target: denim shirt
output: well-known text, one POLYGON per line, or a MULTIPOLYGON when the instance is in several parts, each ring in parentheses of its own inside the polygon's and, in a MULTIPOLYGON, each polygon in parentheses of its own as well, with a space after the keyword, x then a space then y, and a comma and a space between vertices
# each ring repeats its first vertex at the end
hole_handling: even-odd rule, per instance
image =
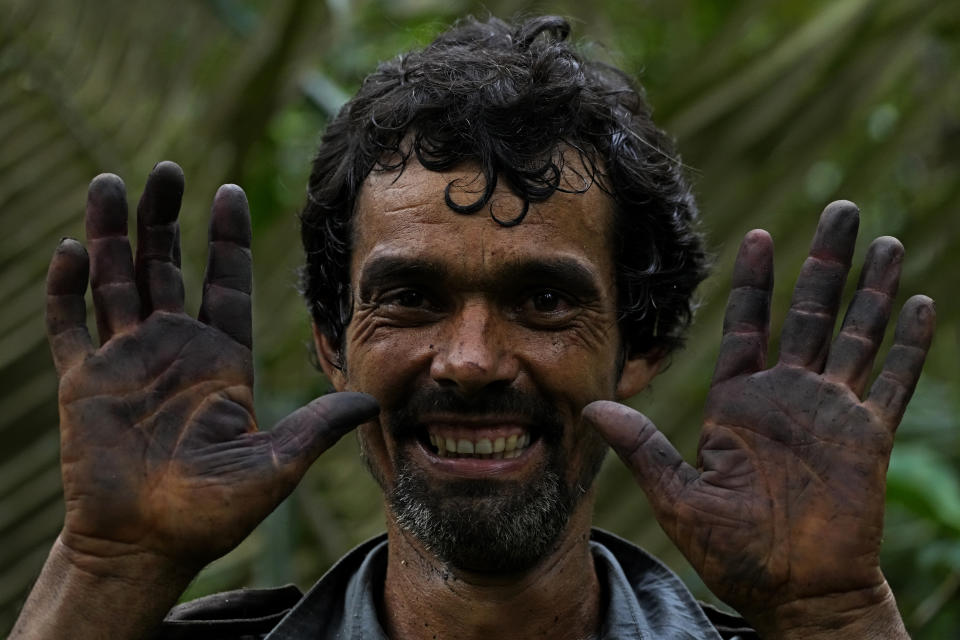
MULTIPOLYGON (((386 536, 379 536, 357 547, 345 556, 302 598, 294 586, 274 590, 243 590, 210 596, 175 608, 165 622, 160 637, 164 640, 188 640, 194 638, 234 640, 388 640, 377 618, 376 594, 383 584, 387 560, 386 536)), ((599 579, 603 582, 607 598, 599 639, 755 640, 758 636, 741 619, 697 602, 677 576, 657 560, 637 547, 611 534, 595 529, 592 533, 590 545, 599 579)))

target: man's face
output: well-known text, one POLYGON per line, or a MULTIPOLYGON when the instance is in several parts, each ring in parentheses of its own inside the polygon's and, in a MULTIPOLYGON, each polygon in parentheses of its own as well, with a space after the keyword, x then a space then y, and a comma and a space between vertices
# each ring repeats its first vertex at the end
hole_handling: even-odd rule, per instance
MULTIPOLYGON (((606 451, 597 434, 580 423, 580 411, 592 400, 620 397, 637 391, 637 363, 628 363, 626 380, 619 379, 615 281, 611 245, 612 203, 596 185, 582 194, 556 193, 544 203, 532 204, 524 222, 512 227, 499 226, 485 210, 469 216, 455 213, 444 203, 444 190, 452 181, 451 198, 460 204, 474 201, 483 182, 473 167, 444 173, 428 171, 414 161, 403 172, 373 173, 364 184, 357 204, 351 274, 354 309, 345 337, 345 370, 332 373, 337 388, 370 392, 381 404, 380 419, 359 429, 365 459, 384 490, 393 519, 441 559, 466 569, 508 571, 529 567, 553 548, 575 509, 591 507, 582 500, 606 451)), ((516 217, 523 204, 501 182, 491 199, 494 214, 503 221, 516 217)), ((582 180, 573 175, 568 186, 581 187, 582 180)))

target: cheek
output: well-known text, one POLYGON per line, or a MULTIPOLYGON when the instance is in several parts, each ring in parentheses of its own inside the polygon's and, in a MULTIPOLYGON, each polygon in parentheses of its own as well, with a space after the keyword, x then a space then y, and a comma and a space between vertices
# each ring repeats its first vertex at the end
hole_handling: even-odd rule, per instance
POLYGON ((435 332, 427 329, 421 330, 380 328, 367 335, 347 334, 347 385, 350 390, 366 392, 374 396, 386 411, 399 405, 418 384, 422 384, 429 370, 430 362, 435 352, 435 332))
POLYGON ((541 333, 530 338, 524 348, 524 358, 539 385, 559 395, 584 404, 593 400, 612 398, 615 393, 617 348, 614 336, 598 331, 592 331, 587 341, 580 335, 568 332, 551 333, 541 333))

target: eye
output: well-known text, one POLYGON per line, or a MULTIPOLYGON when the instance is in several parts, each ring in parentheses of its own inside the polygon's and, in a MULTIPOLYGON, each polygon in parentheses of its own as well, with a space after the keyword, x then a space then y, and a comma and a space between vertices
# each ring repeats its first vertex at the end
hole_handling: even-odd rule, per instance
POLYGON ((557 311, 564 302, 560 295, 552 291, 544 291, 538 293, 531 297, 531 303, 534 310, 543 313, 552 313, 557 311))
POLYGON ((395 294, 392 298, 392 302, 399 306, 409 308, 418 308, 423 306, 425 301, 424 295, 419 291, 411 289, 405 289, 395 294))
POLYGON ((548 328, 559 328, 579 312, 577 303, 568 296, 555 290, 549 289, 542 289, 531 292, 524 297, 519 308, 520 315, 533 325, 548 328))
POLYGON ((435 320, 440 312, 437 297, 428 291, 413 287, 398 287, 379 296, 376 301, 379 315, 383 318, 391 321, 399 326, 414 326, 435 320))

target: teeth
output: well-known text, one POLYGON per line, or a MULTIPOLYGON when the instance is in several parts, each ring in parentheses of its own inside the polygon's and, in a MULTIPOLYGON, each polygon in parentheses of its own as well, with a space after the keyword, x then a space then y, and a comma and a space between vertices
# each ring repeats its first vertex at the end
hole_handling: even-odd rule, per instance
POLYGON ((481 438, 475 442, 464 438, 456 439, 429 433, 429 442, 436 448, 438 457, 469 457, 489 459, 508 459, 518 457, 530 442, 530 435, 525 433, 521 435, 515 434, 505 438, 499 437, 492 440, 485 438, 481 438))

